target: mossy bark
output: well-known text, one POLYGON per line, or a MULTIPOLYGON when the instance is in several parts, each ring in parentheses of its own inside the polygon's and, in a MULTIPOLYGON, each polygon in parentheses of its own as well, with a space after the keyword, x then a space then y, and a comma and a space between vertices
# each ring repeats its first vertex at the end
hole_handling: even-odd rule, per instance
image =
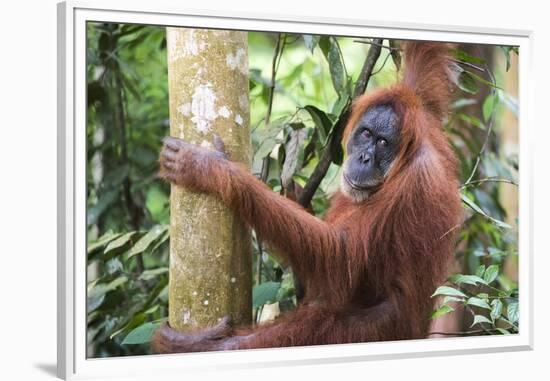
MULTIPOLYGON (((224 206, 216 196, 196 194, 179 187, 171 185, 171 220, 169 306, 169 321, 171 326, 178 330, 183 331, 216 323, 222 316, 229 315, 236 324, 249 323, 251 319, 251 245, 250 230, 224 206)), ((250 164, 247 32, 167 28, 169 95, 171 135, 205 147, 212 147, 212 134, 216 132, 223 140, 230 159, 250 164)))

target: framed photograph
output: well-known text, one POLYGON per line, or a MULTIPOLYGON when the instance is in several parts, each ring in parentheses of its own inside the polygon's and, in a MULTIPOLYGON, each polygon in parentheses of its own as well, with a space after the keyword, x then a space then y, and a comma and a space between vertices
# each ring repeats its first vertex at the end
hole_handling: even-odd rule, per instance
POLYGON ((72 1, 58 4, 58 376, 67 379, 155 374, 212 367, 311 363, 525 350, 532 348, 531 141, 533 135, 531 99, 531 36, 529 32, 366 21, 190 11, 147 3, 119 6, 100 1, 72 1))

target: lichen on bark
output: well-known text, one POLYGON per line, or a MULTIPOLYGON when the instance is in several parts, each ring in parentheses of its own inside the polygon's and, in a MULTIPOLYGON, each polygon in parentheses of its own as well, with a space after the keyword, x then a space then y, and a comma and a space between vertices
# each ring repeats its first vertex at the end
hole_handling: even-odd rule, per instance
MULTIPOLYGON (((236 324, 251 322, 251 245, 250 230, 214 196, 193 193, 172 184, 171 201, 169 308, 169 321, 171 326, 181 331, 216 323, 222 316, 229 315, 236 324)), ((167 31, 170 125, 171 135, 205 147, 211 147, 212 134, 216 132, 223 140, 230 159, 251 164, 249 123, 247 32, 168 27, 167 31)))

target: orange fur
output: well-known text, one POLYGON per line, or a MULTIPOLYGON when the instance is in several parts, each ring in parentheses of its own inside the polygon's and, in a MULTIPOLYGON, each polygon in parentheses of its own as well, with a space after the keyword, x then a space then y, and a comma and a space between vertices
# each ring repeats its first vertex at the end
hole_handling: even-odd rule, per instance
POLYGON ((357 121, 371 105, 392 104, 400 120, 400 147, 397 156, 380 189, 363 202, 357 204, 341 193, 336 194, 324 221, 319 220, 293 202, 274 193, 249 173, 248 169, 227 160, 196 153, 197 149, 183 150, 176 172, 161 172, 167 179, 200 192, 215 193, 238 215, 254 228, 261 239, 271 243, 290 265, 305 287, 305 297, 295 311, 286 314, 272 323, 252 328, 240 328, 223 337, 193 336, 178 333, 165 326, 154 335, 153 348, 159 352, 176 352, 344 343, 424 338, 428 335, 430 313, 433 307, 430 296, 446 277, 454 246, 454 234, 445 234, 460 221, 461 208, 458 190, 456 159, 442 131, 441 124, 450 96, 447 74, 448 46, 438 43, 410 42, 405 45, 406 69, 402 83, 388 89, 379 89, 355 100, 344 139, 349 136, 357 121))

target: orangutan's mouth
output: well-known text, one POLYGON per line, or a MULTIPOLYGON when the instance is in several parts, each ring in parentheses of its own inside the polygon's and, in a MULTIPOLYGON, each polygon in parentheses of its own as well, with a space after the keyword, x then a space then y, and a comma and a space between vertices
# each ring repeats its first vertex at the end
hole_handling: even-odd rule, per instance
POLYGON ((362 191, 368 191, 370 187, 356 184, 351 180, 348 177, 345 173, 343 175, 344 179, 351 188, 355 190, 362 191))

